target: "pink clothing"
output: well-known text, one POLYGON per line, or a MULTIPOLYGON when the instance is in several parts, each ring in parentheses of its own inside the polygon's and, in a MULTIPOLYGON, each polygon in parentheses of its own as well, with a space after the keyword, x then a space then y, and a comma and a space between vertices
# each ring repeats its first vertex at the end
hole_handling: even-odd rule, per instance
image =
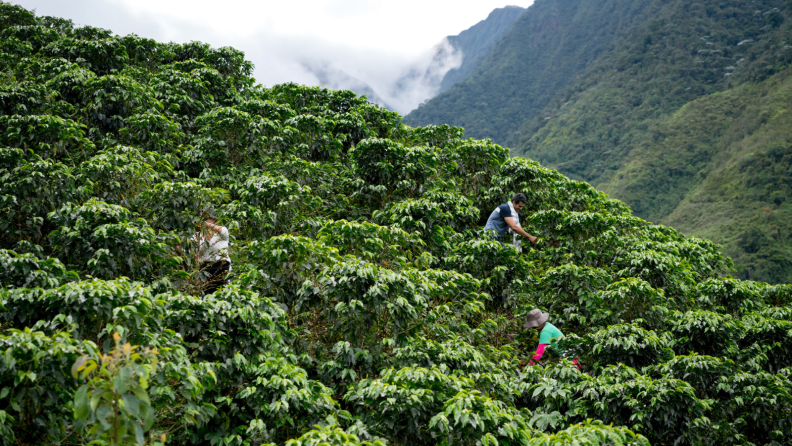
MULTIPOLYGON (((532 358, 529 362, 529 365, 533 365, 541 359, 546 348, 549 344, 539 344, 533 356, 532 354, 532 358)), ((573 363, 577 366, 578 369, 581 369, 580 364, 579 365, 577 359, 573 359, 573 363)))
POLYGON ((537 363, 541 358, 545 350, 545 348, 550 344, 539 344, 534 355, 532 355, 532 359, 533 360, 529 361, 529 364, 533 365, 535 360, 537 363))

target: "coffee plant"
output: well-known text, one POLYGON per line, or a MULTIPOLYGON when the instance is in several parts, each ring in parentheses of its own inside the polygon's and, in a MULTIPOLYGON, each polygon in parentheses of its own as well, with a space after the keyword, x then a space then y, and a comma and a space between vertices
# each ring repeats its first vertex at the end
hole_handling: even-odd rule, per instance
POLYGON ((792 286, 733 280, 730 262, 713 243, 635 218, 628 207, 584 183, 571 180, 488 140, 464 139, 462 128, 446 126, 409 127, 397 115, 350 92, 288 84, 266 87, 255 83, 252 64, 239 51, 198 42, 165 43, 37 15, 18 6, 0 1, 0 375, 0 443, 7 445, 426 445, 785 445, 792 436, 792 286), (231 269, 218 288, 209 290, 192 237, 205 209, 215 209, 219 224, 229 230, 231 269), (520 191, 529 197, 520 219, 525 230, 540 237, 538 245, 491 239, 480 231, 490 212, 520 191), (539 333, 523 328, 525 313, 538 306, 565 335, 532 364, 539 333))

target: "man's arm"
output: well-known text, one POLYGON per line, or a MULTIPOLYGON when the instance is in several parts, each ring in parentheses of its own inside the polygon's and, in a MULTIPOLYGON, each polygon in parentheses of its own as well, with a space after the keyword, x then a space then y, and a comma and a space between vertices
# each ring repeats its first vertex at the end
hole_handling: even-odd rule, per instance
POLYGON ((220 234, 222 230, 223 227, 215 224, 204 221, 203 223, 202 221, 202 226, 206 228, 210 231, 220 234))
POLYGON ((516 224, 513 217, 505 217, 504 220, 510 228, 522 236, 528 238, 534 245, 537 244, 537 238, 531 235, 526 232, 516 224))

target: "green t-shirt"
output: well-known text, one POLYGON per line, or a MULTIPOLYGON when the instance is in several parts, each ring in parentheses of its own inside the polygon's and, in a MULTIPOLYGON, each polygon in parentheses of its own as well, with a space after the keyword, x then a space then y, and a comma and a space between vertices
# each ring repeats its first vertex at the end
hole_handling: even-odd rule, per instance
POLYGON ((554 326, 551 323, 547 322, 541 332, 540 337, 539 344, 551 344, 555 347, 557 342, 553 342, 549 341, 553 338, 563 337, 563 333, 554 326))

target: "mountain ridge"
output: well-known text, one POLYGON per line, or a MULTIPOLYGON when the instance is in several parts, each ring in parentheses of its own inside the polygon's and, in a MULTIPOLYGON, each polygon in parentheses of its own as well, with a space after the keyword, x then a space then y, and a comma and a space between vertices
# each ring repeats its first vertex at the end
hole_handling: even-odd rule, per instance
POLYGON ((476 66, 492 47, 510 28, 514 22, 526 9, 519 6, 510 5, 502 8, 496 8, 484 19, 455 35, 445 37, 432 48, 428 54, 422 56, 406 68, 398 78, 387 84, 374 86, 348 73, 343 67, 339 67, 328 61, 303 63, 304 67, 316 77, 321 85, 336 89, 348 89, 360 94, 364 94, 374 102, 394 111, 409 111, 405 104, 415 108, 420 100, 425 102, 470 75, 471 70, 476 66))
POLYGON ((519 6, 509 5, 502 8, 497 8, 490 13, 487 18, 454 36, 447 36, 448 41, 456 50, 461 52, 463 57, 461 65, 448 71, 441 81, 439 94, 445 91, 455 84, 465 79, 494 45, 505 35, 515 22, 527 9, 519 6))
POLYGON ((404 122, 410 125, 424 125, 430 123, 443 123, 464 127, 467 136, 480 138, 487 137, 498 143, 505 143, 510 129, 529 119, 551 101, 554 95, 564 87, 600 53, 611 46, 614 35, 622 33, 629 27, 631 18, 642 12, 651 1, 608 0, 602 4, 592 2, 541 0, 531 5, 467 78, 404 117, 404 122), (629 19, 617 21, 612 27, 608 26, 612 20, 609 10, 622 9, 629 19), (514 61, 531 60, 529 69, 514 61))

